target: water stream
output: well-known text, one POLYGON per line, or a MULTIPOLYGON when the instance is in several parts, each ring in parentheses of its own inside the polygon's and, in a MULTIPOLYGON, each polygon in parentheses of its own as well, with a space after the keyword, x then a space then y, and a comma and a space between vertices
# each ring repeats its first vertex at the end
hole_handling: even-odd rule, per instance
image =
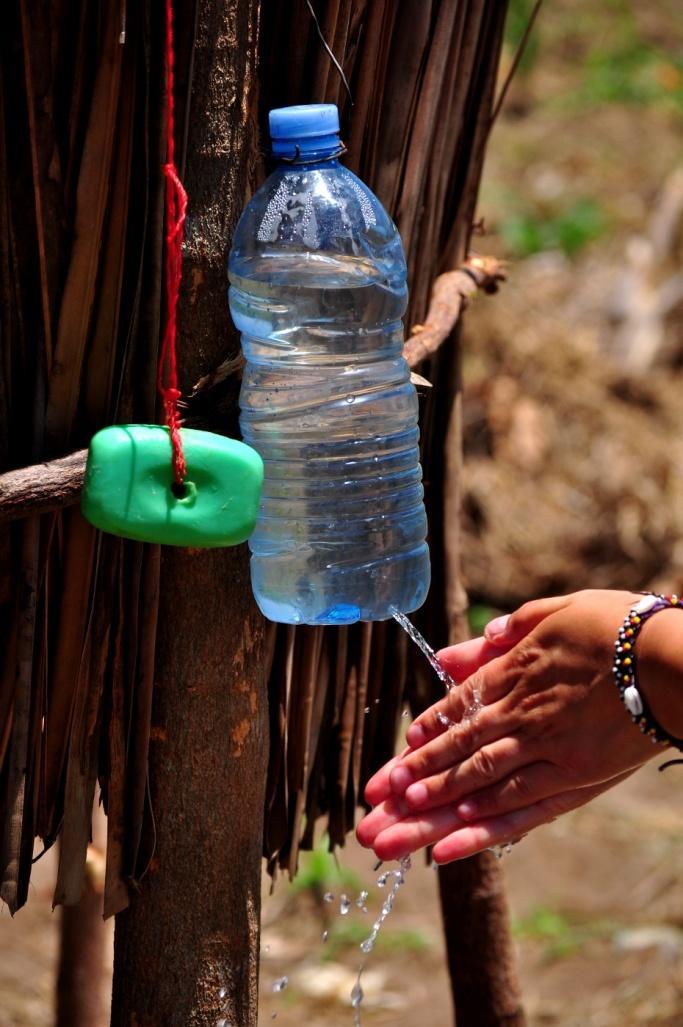
MULTIPOLYGON (((384 923, 393 910, 395 899, 399 890, 405 882, 405 876, 411 867, 411 861, 409 856, 405 856, 399 862, 398 868, 381 872, 376 881, 377 887, 381 889, 386 888, 389 881, 392 883, 368 937, 361 942, 360 947, 362 953, 367 956, 371 953, 384 923)), ((361 981, 362 974, 365 967, 365 960, 359 966, 357 977, 351 992, 351 1002, 354 1018, 354 1027, 361 1027, 361 1006, 364 996, 361 981)), ((367 891, 362 891, 357 903, 362 909, 367 898, 367 891)))
POLYGON ((405 614, 394 609, 392 616, 423 653, 447 691, 456 685, 456 682, 438 659, 434 650, 405 614))

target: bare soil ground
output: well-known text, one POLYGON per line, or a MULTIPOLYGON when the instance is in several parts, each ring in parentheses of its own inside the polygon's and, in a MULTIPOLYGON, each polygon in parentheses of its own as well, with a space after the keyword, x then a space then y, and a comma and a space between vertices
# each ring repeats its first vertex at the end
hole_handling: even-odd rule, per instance
MULTIPOLYGON (((503 860, 518 956, 518 967, 531 1027, 681 1027, 683 1016, 683 830, 680 767, 658 774, 656 762, 584 809, 530 835, 503 860)), ((311 1027, 352 1027, 350 996, 361 954, 358 948, 385 893, 376 888, 370 855, 352 843, 340 857, 340 866, 356 875, 354 880, 328 882, 336 902, 321 903, 309 888, 297 893, 283 880, 264 904, 261 1023, 289 1027, 306 1022, 311 1027), (346 918, 339 915, 339 897, 343 890, 354 901, 363 887, 370 892, 367 915, 353 904, 346 918), (287 975, 288 987, 274 993, 273 984, 287 975)), ((413 1027, 422 1021, 440 1027, 453 1023, 448 984, 444 966, 434 871, 417 858, 374 953, 366 960, 364 1026, 413 1027)), ((13 921, 6 915, 0 917, 0 1027, 48 1027, 53 1021, 52 1000, 59 917, 50 910, 51 871, 44 867, 27 907, 13 921)))

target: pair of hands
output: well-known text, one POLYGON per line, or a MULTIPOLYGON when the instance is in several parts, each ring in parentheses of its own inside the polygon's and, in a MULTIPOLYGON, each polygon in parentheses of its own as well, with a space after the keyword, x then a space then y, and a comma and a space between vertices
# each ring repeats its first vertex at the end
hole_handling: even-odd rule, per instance
POLYGON ((494 845, 504 844, 586 802, 616 784, 661 751, 633 723, 621 703, 612 675, 615 638, 626 612, 641 596, 628 592, 593 590, 528 603, 508 617, 498 618, 487 626, 484 636, 440 651, 438 658, 460 685, 414 720, 407 733, 408 748, 379 771, 366 785, 365 798, 374 808, 358 825, 357 838, 383 860, 394 859, 431 844, 437 864, 469 856, 494 845), (465 713, 478 695, 483 708, 469 719, 465 713))

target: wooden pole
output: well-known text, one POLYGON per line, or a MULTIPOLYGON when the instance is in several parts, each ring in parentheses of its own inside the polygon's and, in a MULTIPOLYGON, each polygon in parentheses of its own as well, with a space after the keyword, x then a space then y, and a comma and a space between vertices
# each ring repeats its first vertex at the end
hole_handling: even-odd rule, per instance
POLYGON ((106 970, 109 941, 109 929, 103 918, 103 897, 105 860, 103 847, 106 839, 106 822, 101 806, 93 810, 93 834, 97 844, 89 845, 81 899, 77 904, 64 906, 60 909, 60 937, 59 960, 56 989, 56 1027, 102 1027, 108 1020, 110 1001, 109 975, 106 970))
POLYGON ((439 869, 439 889, 447 951, 447 961, 456 1016, 457 1027, 524 1027, 526 1021, 521 1002, 510 935, 503 877, 494 854, 486 852, 470 859, 449 864, 439 869))
POLYGON ((56 1027, 99 1027, 106 1022, 107 1006, 103 1004, 102 982, 105 959, 106 930, 102 918, 102 890, 97 888, 90 875, 86 869, 84 889, 80 902, 74 906, 63 906, 60 912, 60 941, 57 995, 56 1027))
MULTIPOLYGON (((112 1027, 213 1027, 220 1022, 248 1027, 256 1026, 263 805, 268 756, 267 701, 263 654, 264 624, 251 599, 246 546, 230 549, 202 551, 165 548, 162 555, 155 683, 150 739, 149 782, 157 842, 153 862, 129 908, 116 916, 112 1027)), ((179 352, 183 389, 216 365, 235 341, 227 307, 226 270, 230 236, 247 191, 255 76, 258 4, 253 0, 199 0, 185 183, 190 199, 179 316, 179 352)), ((233 428, 235 396, 230 409, 223 412, 223 430, 233 428)))

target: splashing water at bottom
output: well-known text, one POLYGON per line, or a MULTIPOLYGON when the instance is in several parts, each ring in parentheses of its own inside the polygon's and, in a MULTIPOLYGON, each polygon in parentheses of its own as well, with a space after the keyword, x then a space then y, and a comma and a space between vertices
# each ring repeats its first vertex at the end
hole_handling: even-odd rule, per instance
POLYGON ((361 1027, 360 1010, 364 995, 361 983, 362 967, 358 970, 358 975, 351 992, 351 1003, 354 1014, 354 1027, 361 1027))
POLYGON ((491 852, 496 858, 498 860, 502 859, 504 855, 507 855, 511 853, 515 844, 517 844, 520 839, 516 839, 516 840, 489 847, 487 851, 491 852))
MULTIPOLYGON (((399 862, 398 869, 385 871, 377 878, 377 887, 385 888, 389 880, 394 879, 391 887, 385 898, 378 915, 367 938, 360 945, 361 952, 366 956, 371 953, 384 923, 392 911, 397 893, 405 882, 405 876, 412 866, 410 856, 405 856, 399 862)), ((354 1013, 354 1027, 361 1027, 361 1006, 364 996, 361 984, 361 978, 365 965, 363 961, 359 968, 357 978, 351 993, 351 1003, 354 1013)), ((361 894, 367 897, 367 892, 361 894)))

